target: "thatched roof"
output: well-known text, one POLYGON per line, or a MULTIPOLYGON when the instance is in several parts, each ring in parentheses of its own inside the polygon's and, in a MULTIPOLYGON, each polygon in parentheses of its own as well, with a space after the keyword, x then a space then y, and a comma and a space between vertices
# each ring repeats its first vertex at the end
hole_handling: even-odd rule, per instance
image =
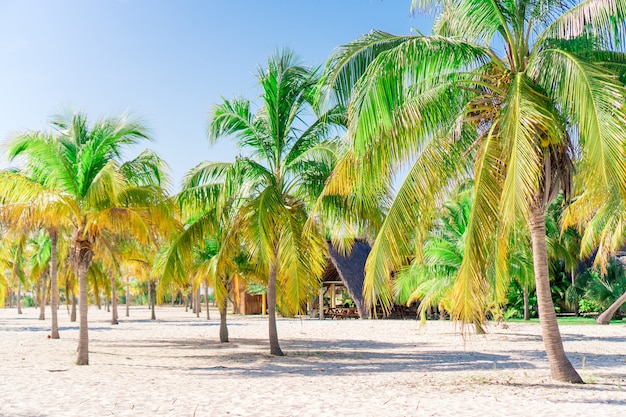
POLYGON ((363 300, 363 293, 364 271, 366 261, 371 249, 368 243, 360 241, 356 241, 353 245, 352 249, 349 254, 345 255, 341 254, 337 249, 330 244, 329 249, 330 261, 324 272, 323 281, 342 281, 346 288, 356 307, 361 318, 368 316, 368 310, 363 300))

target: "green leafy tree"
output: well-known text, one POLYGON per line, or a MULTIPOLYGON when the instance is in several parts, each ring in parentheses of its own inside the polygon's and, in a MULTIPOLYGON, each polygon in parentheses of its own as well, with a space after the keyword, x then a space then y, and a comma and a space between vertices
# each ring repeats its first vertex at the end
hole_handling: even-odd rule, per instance
POLYGON ((509 236, 518 222, 525 221, 531 236, 537 297, 544 343, 554 380, 583 382, 564 352, 550 291, 546 237, 545 212, 559 191, 570 197, 572 179, 587 189, 618 189, 621 198, 626 197, 625 135, 626 121, 624 74, 626 59, 621 49, 625 39, 626 3, 622 0, 588 0, 580 3, 528 0, 517 2, 466 0, 450 1, 414 0, 413 9, 436 12, 433 35, 397 36, 375 31, 339 48, 329 61, 325 80, 339 91, 336 99, 349 104, 349 136, 352 141, 346 172, 335 174, 327 192, 342 195, 358 192, 363 199, 390 182, 398 166, 414 163, 388 211, 366 265, 365 297, 372 305, 379 298, 387 309, 392 298, 390 271, 398 269, 413 249, 408 230, 423 238, 433 219, 433 212, 445 198, 451 185, 471 175, 474 180, 474 202, 468 225, 463 261, 454 287, 453 317, 482 329, 484 306, 491 288, 488 277, 490 244, 497 236, 495 282, 506 277, 509 236))

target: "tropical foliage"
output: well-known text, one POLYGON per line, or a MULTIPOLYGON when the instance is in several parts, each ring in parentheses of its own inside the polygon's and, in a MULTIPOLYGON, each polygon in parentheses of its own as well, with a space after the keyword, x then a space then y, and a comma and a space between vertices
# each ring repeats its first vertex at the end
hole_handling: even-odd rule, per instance
POLYGON ((624 1, 590 0, 581 3, 528 1, 516 2, 484 2, 469 0, 445 2, 413 1, 415 10, 436 11, 433 36, 397 36, 375 31, 339 48, 328 63, 325 79, 339 91, 335 99, 349 105, 349 135, 352 142, 347 160, 327 188, 327 194, 348 195, 355 192, 367 200, 374 189, 387 188, 399 166, 412 162, 412 168, 399 188, 375 243, 366 268, 365 296, 372 305, 380 300, 384 309, 388 309, 392 298, 390 272, 399 269, 424 239, 433 220, 433 214, 452 185, 471 175, 474 179, 474 202, 469 220, 463 259, 455 284, 451 315, 481 330, 488 293, 494 289, 488 279, 489 253, 496 253, 495 283, 506 278, 510 236, 521 221, 526 221, 532 241, 536 286, 544 340, 554 379, 578 382, 582 381, 564 354, 551 298, 548 272, 545 221, 546 210, 560 191, 570 198, 573 180, 580 189, 617 190, 620 196, 626 196, 625 140, 623 133, 626 123, 624 73, 626 58, 623 53, 625 5, 624 1), (415 231, 409 238, 406 229, 415 231))
POLYGON ((219 276, 221 280, 213 279, 217 300, 223 299, 224 285, 237 270, 231 259, 245 247, 258 276, 267 285, 270 349, 272 354, 283 355, 278 342, 275 312, 277 302, 285 311, 297 312, 316 289, 325 263, 326 244, 324 236, 314 228, 304 229, 309 207, 319 194, 336 161, 337 143, 329 139, 334 126, 342 125, 344 118, 343 107, 334 107, 324 113, 319 112, 316 100, 319 76, 318 72, 299 63, 292 51, 284 50, 270 56, 266 68, 259 68, 257 78, 261 91, 261 106, 254 112, 250 101, 241 98, 227 99, 212 108, 209 123, 209 142, 213 143, 226 136, 232 137, 244 154, 231 163, 208 162, 200 165, 189 174, 179 199, 184 205, 201 209, 182 236, 187 236, 183 251, 189 253, 189 244, 213 237, 221 242, 219 254, 214 257, 211 274, 219 276))
MULTIPOLYGON (((13 203, 35 213, 54 213, 53 218, 62 219, 72 227, 70 256, 76 268, 79 284, 80 330, 77 364, 88 365, 87 277, 98 244, 106 242, 110 237, 119 236, 132 237, 143 243, 151 242, 158 227, 167 224, 173 213, 166 196, 160 187, 153 185, 162 179, 161 166, 152 154, 145 153, 122 165, 121 158, 123 149, 148 138, 146 130, 140 123, 122 118, 112 118, 101 120, 90 127, 84 114, 76 113, 71 115, 51 118, 52 131, 48 133, 35 131, 29 131, 12 138, 7 145, 9 158, 14 159, 20 157, 24 159, 26 174, 3 172, 0 178, 0 192, 5 202, 13 203)), ((55 226, 46 222, 45 216, 42 220, 47 227, 55 226)))

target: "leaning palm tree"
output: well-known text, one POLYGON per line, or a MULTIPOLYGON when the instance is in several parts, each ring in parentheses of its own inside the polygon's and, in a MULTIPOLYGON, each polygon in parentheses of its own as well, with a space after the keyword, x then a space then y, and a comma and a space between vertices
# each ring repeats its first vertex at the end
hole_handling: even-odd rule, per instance
POLYGON ((245 155, 237 158, 235 162, 223 164, 208 164, 194 176, 202 183, 212 182, 219 183, 219 195, 214 201, 232 211, 230 218, 232 241, 242 243, 267 285, 270 351, 273 355, 282 355, 276 328, 276 303, 282 300, 284 311, 300 311, 302 303, 314 293, 325 263, 326 243, 321 233, 305 233, 304 227, 308 214, 308 206, 315 200, 336 160, 336 144, 329 140, 333 127, 344 123, 344 110, 340 107, 335 107, 323 114, 318 111, 317 98, 318 71, 299 64, 292 51, 285 50, 270 56, 266 67, 258 70, 257 78, 261 89, 262 106, 254 113, 248 100, 238 98, 231 100, 225 99, 211 109, 208 139, 212 144, 224 137, 232 137, 245 155))
MULTIPOLYGON (((72 241, 70 255, 76 268, 79 285, 79 301, 80 321, 77 365, 87 365, 89 361, 88 348, 88 313, 87 275, 93 259, 96 242, 104 236, 132 235, 140 242, 147 243, 151 241, 150 225, 171 215, 162 190, 157 187, 136 185, 127 177, 121 168, 121 150, 148 138, 146 130, 140 123, 122 118, 107 118, 89 126, 85 115, 77 113, 72 115, 51 118, 53 133, 29 132, 18 135, 8 143, 8 155, 10 159, 22 158, 30 175, 26 176, 9 172, 3 172, 0 179, 0 190, 4 200, 22 202, 31 200, 54 205, 58 216, 67 218, 73 224, 72 241)), ((153 175, 154 165, 136 163, 134 172, 142 172, 147 176, 153 175)))
POLYGON ((368 198, 368 186, 374 189, 387 185, 400 164, 414 163, 397 193, 368 259, 364 294, 372 305, 379 298, 387 309, 392 298, 390 271, 400 268, 412 249, 407 235, 424 236, 438 204, 444 199, 451 185, 471 175, 474 179, 474 202, 470 216, 463 259, 454 289, 453 316, 482 330, 484 303, 490 290, 487 271, 490 242, 498 241, 496 277, 506 277, 507 242, 516 222, 526 221, 532 240, 534 273, 543 337, 553 379, 575 382, 582 381, 565 354, 550 293, 546 245, 545 212, 559 191, 569 198, 572 179, 589 189, 618 189, 622 198, 626 197, 626 119, 624 75, 626 64, 624 52, 626 4, 623 0, 587 0, 580 3, 525 0, 514 2, 466 0, 445 1, 413 0, 413 9, 437 12, 433 35, 397 36, 375 31, 339 48, 327 64, 326 82, 338 90, 337 99, 349 105, 349 136, 352 142, 346 173, 336 173, 326 193, 342 195, 357 192, 368 198))

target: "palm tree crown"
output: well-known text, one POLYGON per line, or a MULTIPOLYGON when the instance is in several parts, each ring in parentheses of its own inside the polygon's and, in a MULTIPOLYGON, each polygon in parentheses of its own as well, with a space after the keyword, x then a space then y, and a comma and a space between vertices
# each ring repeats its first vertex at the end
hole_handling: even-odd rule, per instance
MULTIPOLYGON (((266 67, 258 70, 257 78, 261 91, 261 106, 254 112, 250 101, 241 98, 225 99, 211 109, 208 135, 210 144, 224 137, 232 137, 244 154, 231 163, 203 163, 189 173, 179 199, 184 206, 197 208, 205 214, 196 213, 195 218, 206 222, 205 233, 199 234, 196 240, 221 235, 221 246, 232 255, 244 244, 258 272, 268 282, 268 312, 270 320, 270 345, 272 354, 283 354, 278 344, 275 319, 276 302, 286 313, 299 311, 303 302, 315 290, 325 262, 326 242, 320 233, 305 233, 303 227, 308 215, 308 207, 315 201, 335 163, 338 146, 336 141, 328 140, 335 126, 344 124, 344 112, 342 107, 337 106, 322 114, 317 105, 319 75, 317 70, 301 65, 291 51, 285 50, 270 56, 266 67), (276 294, 277 282, 280 292, 276 294)), ((202 229, 197 222, 187 228, 189 234, 202 229)), ((222 262, 218 273, 226 273, 227 266, 222 262)))
POLYGON ((164 192, 159 186, 163 175, 161 171, 164 166, 152 152, 144 152, 135 159, 126 163, 121 162, 122 152, 126 148, 148 138, 147 131, 140 123, 122 118, 109 118, 97 122, 90 127, 84 114, 78 113, 72 115, 52 117, 53 133, 31 131, 18 135, 7 143, 9 159, 24 158, 26 175, 3 171, 0 185, 5 201, 17 204, 24 212, 46 213, 45 226, 56 228, 60 218, 73 229, 71 257, 79 273, 81 315, 78 364, 88 364, 87 329, 87 295, 86 276, 92 262, 97 241, 115 236, 132 236, 139 241, 146 243, 153 239, 158 226, 167 224, 173 213, 164 192))

